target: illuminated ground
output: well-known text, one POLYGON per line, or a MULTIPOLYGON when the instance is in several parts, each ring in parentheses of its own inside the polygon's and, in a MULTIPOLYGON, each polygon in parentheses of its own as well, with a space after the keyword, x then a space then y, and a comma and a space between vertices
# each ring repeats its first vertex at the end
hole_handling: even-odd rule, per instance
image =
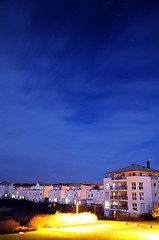
POLYGON ((0 239, 7 240, 17 239, 26 240, 51 240, 63 239, 67 240, 70 239, 74 239, 79 240, 77 239, 88 240, 100 239, 111 240, 128 240, 132 239, 136 240, 140 239, 159 240, 159 226, 156 226, 151 228, 149 227, 151 223, 145 225, 139 226, 137 224, 133 223, 125 225, 123 222, 109 221, 101 221, 96 223, 83 225, 82 224, 77 226, 60 226, 57 228, 48 228, 40 229, 37 231, 24 233, 22 234, 12 234, 0 235, 0 239))

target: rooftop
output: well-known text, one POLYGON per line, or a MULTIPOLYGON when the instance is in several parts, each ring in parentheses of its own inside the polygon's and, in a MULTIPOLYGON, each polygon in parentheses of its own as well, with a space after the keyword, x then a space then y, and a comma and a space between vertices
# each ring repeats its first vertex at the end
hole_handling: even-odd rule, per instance
POLYGON ((143 166, 136 164, 132 164, 123 168, 118 169, 114 171, 108 172, 111 173, 119 173, 131 171, 139 171, 154 172, 159 172, 159 170, 158 170, 144 166, 143 166))

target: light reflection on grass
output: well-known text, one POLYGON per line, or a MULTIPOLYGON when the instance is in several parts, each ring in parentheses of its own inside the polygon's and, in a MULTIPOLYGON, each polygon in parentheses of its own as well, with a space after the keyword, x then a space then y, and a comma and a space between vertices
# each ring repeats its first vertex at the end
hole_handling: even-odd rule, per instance
POLYGON ((100 221, 99 224, 92 224, 73 226, 67 226, 66 228, 62 227, 58 228, 44 228, 37 231, 25 233, 21 235, 17 234, 14 234, 0 235, 0 240, 56 240, 75 240, 73 239, 80 240, 92 240, 96 239, 103 240, 144 240, 159 240, 158 235, 159 237, 159 227, 155 229, 142 226, 136 226, 138 225, 134 223, 128 224, 126 225, 121 222, 113 221, 100 221))

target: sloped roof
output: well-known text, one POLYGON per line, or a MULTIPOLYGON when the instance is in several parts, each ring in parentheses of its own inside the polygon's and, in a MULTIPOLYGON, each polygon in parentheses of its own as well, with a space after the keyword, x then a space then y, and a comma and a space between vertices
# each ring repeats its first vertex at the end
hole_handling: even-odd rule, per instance
POLYGON ((158 170, 151 168, 147 168, 146 166, 142 166, 137 164, 132 164, 123 168, 118 169, 114 171, 108 172, 111 173, 118 173, 122 172, 135 171, 140 171, 155 172, 159 172, 159 170, 158 170))
POLYGON ((1 182, 0 181, 0 185, 11 185, 13 184, 5 180, 1 182))

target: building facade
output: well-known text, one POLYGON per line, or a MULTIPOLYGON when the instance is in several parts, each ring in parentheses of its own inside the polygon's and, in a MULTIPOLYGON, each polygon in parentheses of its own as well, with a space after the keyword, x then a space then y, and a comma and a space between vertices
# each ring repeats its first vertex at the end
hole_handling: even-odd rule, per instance
POLYGON ((119 169, 115 171, 110 172, 105 176, 104 181, 104 213, 106 217, 118 215, 123 215, 127 216, 136 217, 142 214, 146 213, 150 213, 154 205, 159 202, 159 171, 154 169, 150 168, 150 163, 151 162, 147 161, 147 166, 141 166, 137 164, 133 164, 124 168, 119 169))
POLYGON ((98 205, 102 205, 103 203, 103 184, 97 184, 93 186, 92 185, 91 189, 87 190, 86 197, 87 205, 97 204, 98 205))
POLYGON ((69 186, 67 185, 60 184, 57 184, 53 185, 52 191, 51 189, 49 192, 49 202, 59 203, 61 204, 65 204, 66 202, 65 192, 68 190, 69 190, 69 186))

